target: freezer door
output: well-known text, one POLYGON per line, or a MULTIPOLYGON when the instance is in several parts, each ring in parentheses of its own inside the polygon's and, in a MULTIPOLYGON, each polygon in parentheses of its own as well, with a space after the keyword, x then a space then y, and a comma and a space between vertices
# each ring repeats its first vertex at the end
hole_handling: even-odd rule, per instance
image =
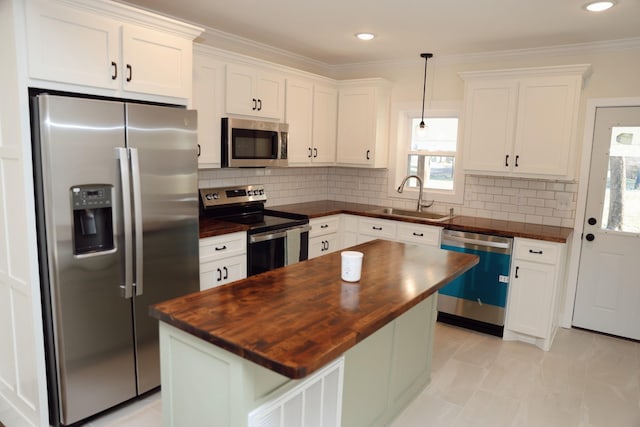
POLYGON ((132 153, 132 175, 134 207, 134 217, 138 217, 135 236, 137 251, 135 278, 134 314, 138 380, 138 391, 142 393, 158 386, 160 382, 158 334, 158 322, 147 314, 150 305, 199 290, 198 226, 196 112, 183 109, 136 104, 126 104, 127 144, 132 153))
POLYGON ((124 145, 124 106, 120 103, 44 95, 37 97, 38 123, 34 123, 34 149, 36 160, 39 215, 45 215, 38 232, 42 267, 43 299, 44 311, 51 314, 45 319, 46 337, 52 348, 47 349, 49 364, 49 384, 58 391, 60 416, 63 424, 70 424, 134 397, 136 392, 131 311, 132 301, 121 296, 121 286, 123 279, 123 227, 119 165, 116 147, 124 145), (98 235, 111 227, 113 235, 98 235))

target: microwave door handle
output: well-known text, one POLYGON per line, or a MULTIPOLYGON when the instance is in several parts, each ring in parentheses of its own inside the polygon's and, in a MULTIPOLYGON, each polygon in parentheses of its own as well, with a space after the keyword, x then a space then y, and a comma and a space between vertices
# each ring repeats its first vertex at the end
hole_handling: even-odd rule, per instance
POLYGON ((139 296, 143 294, 143 233, 142 210, 140 171, 138 153, 137 148, 130 148, 131 158, 131 168, 134 209, 134 221, 135 243, 135 283, 136 295, 139 296))
POLYGON ((116 155, 119 161, 123 220, 124 242, 124 267, 125 271, 124 284, 120 285, 121 291, 121 296, 127 299, 133 297, 132 248, 132 221, 130 183, 129 154, 126 148, 119 146, 116 150, 116 155))

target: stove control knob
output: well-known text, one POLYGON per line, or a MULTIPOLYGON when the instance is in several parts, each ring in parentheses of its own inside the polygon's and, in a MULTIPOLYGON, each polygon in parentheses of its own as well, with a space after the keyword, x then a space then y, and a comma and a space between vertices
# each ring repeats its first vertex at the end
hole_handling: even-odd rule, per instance
POLYGON ((252 196, 256 193, 252 190, 248 190, 247 194, 248 196, 252 196))
POLYGON ((209 193, 204 197, 208 200, 215 200, 219 199, 219 194, 217 193, 209 193))
POLYGON ((264 189, 261 189, 260 191, 260 195, 264 195, 264 189))

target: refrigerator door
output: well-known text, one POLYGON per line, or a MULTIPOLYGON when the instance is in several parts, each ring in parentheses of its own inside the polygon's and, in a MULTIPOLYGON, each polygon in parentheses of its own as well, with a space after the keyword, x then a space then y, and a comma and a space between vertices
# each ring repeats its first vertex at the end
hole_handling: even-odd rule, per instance
POLYGON ((135 248, 137 246, 135 279, 134 314, 139 393, 143 393, 160 385, 158 322, 148 315, 148 307, 153 304, 199 290, 197 141, 196 112, 182 109, 138 104, 126 104, 127 144, 132 154, 132 187, 135 223, 135 248))
POLYGON ((124 280, 123 251, 124 242, 121 197, 121 179, 116 147, 124 145, 125 130, 123 103, 41 95, 37 98, 39 122, 34 129, 36 162, 40 167, 36 181, 39 192, 37 204, 44 212, 44 229, 39 229, 44 312, 51 315, 45 322, 47 341, 54 346, 48 349, 50 387, 57 388, 61 422, 68 425, 134 397, 136 392, 131 311, 132 300, 121 297, 121 286, 124 280))

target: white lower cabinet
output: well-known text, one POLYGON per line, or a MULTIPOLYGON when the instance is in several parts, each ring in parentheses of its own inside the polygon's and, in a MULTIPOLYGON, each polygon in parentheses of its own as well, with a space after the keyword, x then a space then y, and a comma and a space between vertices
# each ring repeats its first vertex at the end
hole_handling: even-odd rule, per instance
POLYGON ((392 240, 396 240, 396 229, 397 225, 395 221, 373 218, 361 217, 358 222, 358 237, 357 239, 358 243, 362 243, 376 239, 392 240))
POLYGON ((423 246, 440 247, 442 227, 437 227, 437 226, 400 222, 397 227, 397 241, 405 243, 422 245, 423 246))
POLYGON ((246 277, 247 273, 246 264, 246 232, 239 232, 200 239, 200 291, 235 281, 246 277))
POLYGON ((518 340, 534 344, 546 351, 550 349, 558 324, 559 310, 565 283, 564 270, 564 264, 566 244, 547 242, 521 238, 514 238, 514 253, 512 261, 504 336, 504 340, 518 340))
POLYGON ((311 230, 309 236, 309 259, 322 255, 333 252, 340 249, 340 240, 339 236, 340 230, 340 216, 337 215, 311 219, 310 222, 311 230))

